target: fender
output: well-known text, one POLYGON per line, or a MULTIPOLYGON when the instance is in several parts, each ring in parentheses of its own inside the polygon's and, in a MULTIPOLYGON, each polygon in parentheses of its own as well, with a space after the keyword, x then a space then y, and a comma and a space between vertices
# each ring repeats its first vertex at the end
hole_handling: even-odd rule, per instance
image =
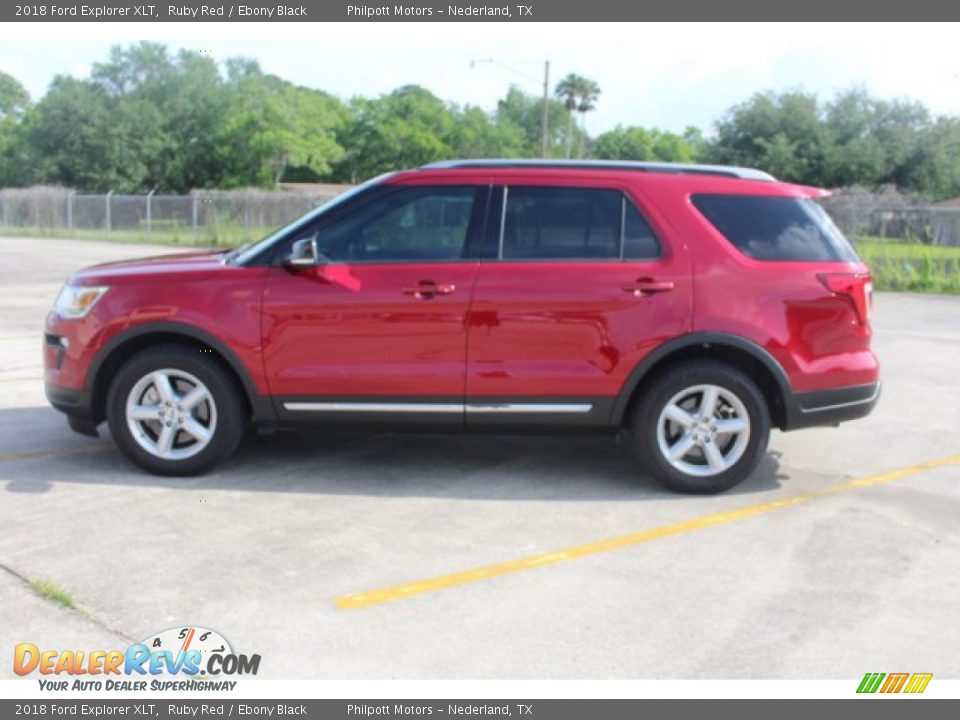
POLYGON ((777 382, 781 397, 785 404, 789 404, 793 397, 793 393, 789 378, 780 364, 765 348, 742 336, 718 332, 694 332, 677 337, 662 344, 646 355, 632 371, 616 399, 611 416, 611 424, 619 425, 622 421, 632 395, 648 372, 661 360, 676 351, 695 346, 702 345, 726 346, 746 352, 768 369, 777 382))
POLYGON ((260 394, 246 367, 226 344, 215 336, 194 326, 182 323, 166 321, 140 324, 117 333, 98 352, 88 369, 84 384, 85 390, 92 395, 95 381, 104 362, 118 347, 132 339, 146 335, 161 333, 186 337, 212 347, 225 360, 238 377, 250 402, 254 421, 274 422, 277 418, 270 398, 260 394))

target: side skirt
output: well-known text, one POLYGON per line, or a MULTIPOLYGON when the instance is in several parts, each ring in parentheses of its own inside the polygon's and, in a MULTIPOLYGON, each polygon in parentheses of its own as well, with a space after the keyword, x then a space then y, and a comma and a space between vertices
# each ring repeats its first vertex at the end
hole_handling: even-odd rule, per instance
POLYGON ((486 432, 574 430, 588 432, 606 429, 615 397, 488 397, 467 399, 444 397, 404 397, 282 396, 275 398, 278 417, 283 425, 330 425, 344 428, 451 430, 486 432))

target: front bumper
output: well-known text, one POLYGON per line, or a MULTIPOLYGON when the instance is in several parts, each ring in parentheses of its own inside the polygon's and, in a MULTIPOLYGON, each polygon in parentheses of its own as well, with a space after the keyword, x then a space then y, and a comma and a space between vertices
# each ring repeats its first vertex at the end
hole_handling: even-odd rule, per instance
POLYGON ((91 393, 88 391, 62 387, 46 382, 45 387, 46 398, 54 408, 67 415, 69 426, 76 432, 98 438, 97 428, 98 424, 94 418, 91 393))
POLYGON ((843 422, 864 417, 870 414, 878 402, 882 386, 881 382, 810 392, 794 393, 787 401, 785 431, 818 426, 835 426, 843 422))

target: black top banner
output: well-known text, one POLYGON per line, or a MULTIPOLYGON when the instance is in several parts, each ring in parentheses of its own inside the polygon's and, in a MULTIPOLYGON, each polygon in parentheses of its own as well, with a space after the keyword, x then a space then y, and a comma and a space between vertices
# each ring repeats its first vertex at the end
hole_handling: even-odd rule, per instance
POLYGON ((891 0, 862 1, 810 0, 804 3, 772 2, 768 0, 688 0, 682 3, 642 2, 622 0, 492 0, 488 3, 474 2, 433 2, 426 0, 415 2, 344 2, 340 0, 294 0, 290 2, 271 0, 248 0, 244 2, 183 0, 173 3, 136 2, 131 0, 58 0, 54 2, 0 4, 0 21, 5 22, 265 22, 382 22, 415 21, 452 22, 616 21, 808 21, 813 20, 850 21, 856 26, 866 17, 873 21, 911 21, 960 19, 960 5, 939 0, 915 0, 909 3, 895 3, 891 0))

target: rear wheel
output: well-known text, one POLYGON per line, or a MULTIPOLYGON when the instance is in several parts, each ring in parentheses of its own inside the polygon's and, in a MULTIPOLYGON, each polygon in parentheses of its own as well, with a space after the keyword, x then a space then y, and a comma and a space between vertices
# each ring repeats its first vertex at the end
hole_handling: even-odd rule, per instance
POLYGON ((111 432, 118 446, 131 461, 154 474, 185 476, 204 472, 223 460, 235 450, 243 436, 247 422, 245 409, 236 387, 228 373, 213 359, 201 356, 195 349, 174 345, 151 348, 137 354, 121 367, 110 386, 107 399, 107 417, 111 432))
POLYGON ((694 493, 717 493, 728 489, 745 480, 756 467, 766 450, 770 427, 769 413, 763 393, 747 375, 727 365, 712 361, 689 361, 657 377, 643 395, 632 417, 630 429, 633 447, 646 470, 663 485, 675 491, 694 493))

